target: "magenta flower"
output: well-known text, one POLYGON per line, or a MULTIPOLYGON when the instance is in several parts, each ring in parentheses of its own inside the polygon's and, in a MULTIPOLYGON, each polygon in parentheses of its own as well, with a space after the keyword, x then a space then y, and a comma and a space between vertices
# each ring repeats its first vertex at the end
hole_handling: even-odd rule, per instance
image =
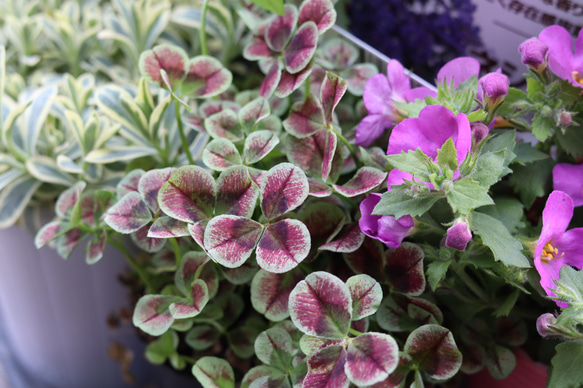
POLYGON ((538 38, 534 37, 527 40, 519 45, 519 51, 521 55, 521 59, 522 63, 526 65, 533 70, 537 72, 540 72, 546 68, 548 59, 549 52, 549 48, 546 44, 541 42, 538 38))
POLYGON ((412 217, 408 215, 402 217, 398 219, 392 216, 384 216, 372 215, 372 211, 380 201, 381 195, 377 193, 371 193, 367 198, 362 201, 360 205, 361 217, 359 221, 359 227, 364 234, 372 238, 379 240, 392 249, 398 248, 403 240, 410 232, 414 225, 414 221, 412 217))
POLYGON ((553 189, 556 190, 562 191, 569 195, 572 199, 575 207, 582 206, 583 204, 583 164, 578 165, 564 164, 557 164, 553 169, 553 189))
MULTIPOLYGON (((456 149, 458 163, 464 160, 471 147, 472 138, 469 120, 465 114, 461 113, 456 116, 453 112, 441 105, 429 105, 422 109, 418 118, 405 119, 393 129, 389 141, 387 155, 398 154, 419 148, 427 155, 435 160, 437 159, 437 152, 450 137, 453 141, 456 149)), ((388 179, 388 185, 397 185, 403 183, 403 179, 412 180, 411 175, 397 170, 392 170, 388 179)), ((458 177, 460 173, 456 173, 453 177, 458 177)))
POLYGON ((437 77, 437 83, 441 84, 445 81, 448 85, 453 81, 454 88, 458 88, 456 87, 473 76, 478 76, 480 71, 480 64, 476 59, 469 57, 460 57, 447 62, 439 71, 437 77))
POLYGON ((461 220, 456 220, 454 224, 447 231, 447 235, 445 243, 445 246, 459 250, 464 251, 468 243, 472 239, 472 235, 467 221, 461 220))
POLYGON ((554 74, 578 87, 583 88, 583 30, 580 31, 575 42, 575 49, 573 53, 573 41, 569 32, 564 28, 557 25, 546 27, 539 35, 539 39, 549 47, 549 56, 548 63, 550 68, 554 74))
POLYGON ((403 118, 394 102, 404 102, 413 101, 416 99, 422 99, 427 95, 433 94, 433 92, 426 88, 417 88, 411 89, 410 79, 402 65, 396 60, 392 60, 388 62, 387 71, 387 76, 381 74, 377 74, 371 77, 366 83, 363 97, 365 105, 368 111, 368 115, 361 121, 357 129, 355 144, 365 147, 369 146, 382 135, 385 130, 400 122, 403 118))
MULTIPOLYGON (((549 296, 557 296, 552 290, 556 287, 554 280, 559 279, 560 268, 564 265, 569 265, 580 270, 583 266, 583 228, 577 228, 566 231, 573 214, 574 207, 572 197, 561 191, 553 191, 550 195, 543 211, 543 227, 534 252, 534 260, 535 266, 541 277, 540 284, 549 296)), ((558 307, 567 307, 567 303, 556 301, 558 307)))

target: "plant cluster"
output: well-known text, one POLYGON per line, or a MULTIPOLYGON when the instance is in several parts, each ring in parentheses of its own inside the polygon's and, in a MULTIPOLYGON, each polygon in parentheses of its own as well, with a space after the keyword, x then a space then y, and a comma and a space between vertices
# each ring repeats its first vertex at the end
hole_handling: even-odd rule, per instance
POLYGON ((0 226, 11 225, 37 202, 55 201, 55 218, 38 231, 36 246, 51 245, 65 258, 84 240, 87 263, 102 261, 107 243, 123 252, 144 292, 133 311, 133 325, 153 337, 145 353, 150 362, 190 371, 204 387, 327 386, 422 387, 426 385, 455 384, 485 368, 494 378, 505 379, 516 367, 516 349, 525 349, 533 359, 553 364, 548 386, 578 385, 583 379, 581 369, 569 361, 583 355, 583 274, 583 223, 576 207, 583 204, 583 158, 581 33, 572 52, 572 39, 562 27, 552 26, 519 47, 528 72, 526 92, 509 87, 508 78, 498 71, 480 77, 480 63, 465 56, 448 62, 436 76, 436 89, 414 88, 401 63, 391 59, 385 76, 374 65, 358 63, 358 48, 330 34, 337 15, 332 0, 305 0, 298 4, 272 0, 201 2, 201 7, 146 0, 129 4, 116 0, 91 14, 76 3, 66 1, 58 12, 42 14, 43 2, 24 10, 7 7, 7 15, 25 12, 17 22, 5 16, 4 29, 54 29, 55 34, 1 50, 2 140, 0 147, 0 226), (64 54, 54 58, 55 46, 64 54))

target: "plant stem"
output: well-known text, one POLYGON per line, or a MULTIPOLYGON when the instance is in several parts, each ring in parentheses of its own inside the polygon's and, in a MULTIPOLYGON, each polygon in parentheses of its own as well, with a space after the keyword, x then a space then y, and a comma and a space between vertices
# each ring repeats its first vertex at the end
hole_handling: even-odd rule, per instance
POLYGON ((180 248, 176 238, 172 237, 168 239, 169 240, 171 244, 175 255, 177 268, 180 267, 182 256, 180 248))
POLYGON ((175 108, 175 114, 179 132, 183 148, 188 160, 191 165, 195 164, 194 160, 190 151, 188 143, 185 135, 183 126, 180 113, 180 109, 179 102, 173 97, 173 101, 175 108))
POLYGON ((107 242, 114 247, 123 254, 126 260, 132 269, 137 273, 141 280, 149 289, 153 290, 154 288, 149 279, 146 273, 134 259, 129 251, 124 247, 122 243, 114 239, 107 235, 107 242))
POLYGON ((341 141, 345 144, 354 160, 358 168, 362 167, 362 164, 359 159, 358 159, 354 148, 342 134, 337 131, 333 128, 332 129, 332 130, 341 141))
POLYGON ((206 41, 206 16, 208 8, 208 0, 204 0, 203 3, 201 14, 201 20, 200 39, 201 49, 202 55, 208 55, 208 51, 206 41))
POLYGON ((455 270, 455 272, 469 289, 483 302, 487 304, 488 302, 488 298, 484 292, 476 283, 465 271, 464 267, 460 267, 455 270))
POLYGON ((363 334, 362 332, 356 330, 351 327, 350 329, 349 327, 349 333, 354 335, 355 336, 359 336, 363 334))

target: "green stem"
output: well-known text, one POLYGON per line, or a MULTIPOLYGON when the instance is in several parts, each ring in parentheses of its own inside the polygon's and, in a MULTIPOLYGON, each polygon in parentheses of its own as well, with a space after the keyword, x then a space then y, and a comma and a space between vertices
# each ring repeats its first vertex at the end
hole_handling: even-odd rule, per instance
POLYGON ((351 327, 350 329, 349 327, 349 333, 354 335, 355 336, 359 336, 363 334, 362 332, 356 330, 351 327))
POLYGON ((345 144, 354 160, 358 168, 362 167, 362 162, 358 159, 354 148, 342 134, 337 131, 333 128, 332 130, 341 141, 345 144))
POLYGON ((206 16, 208 8, 208 0, 204 0, 201 15, 201 20, 200 39, 201 49, 202 55, 208 55, 208 51, 206 41, 206 16))
POLYGON ((310 94, 310 76, 307 76, 309 77, 305 80, 304 91, 304 102, 310 94))
POLYGON ((177 268, 180 267, 182 256, 180 248, 176 238, 172 237, 168 239, 169 240, 171 244, 175 255, 177 268))
POLYGON ((181 140, 184 151, 187 157, 190 164, 193 165, 195 164, 194 160, 190 151, 188 143, 185 135, 183 126, 180 113, 180 109, 179 102, 174 97, 173 102, 175 107, 175 111, 176 119, 181 140))
POLYGON ((458 276, 464 283, 479 299, 485 303, 488 303, 488 297, 484 292, 476 283, 465 271, 464 267, 460 267, 455 270, 455 272, 458 276))
POLYGON ((124 247, 122 243, 108 236, 107 238, 107 242, 114 247, 123 254, 126 260, 132 269, 137 273, 141 280, 149 289, 153 290, 154 288, 147 275, 143 268, 141 268, 139 264, 134 260, 130 252, 124 247))
POLYGON ((198 360, 194 358, 188 356, 182 355, 180 355, 181 358, 186 361, 194 365, 198 360))

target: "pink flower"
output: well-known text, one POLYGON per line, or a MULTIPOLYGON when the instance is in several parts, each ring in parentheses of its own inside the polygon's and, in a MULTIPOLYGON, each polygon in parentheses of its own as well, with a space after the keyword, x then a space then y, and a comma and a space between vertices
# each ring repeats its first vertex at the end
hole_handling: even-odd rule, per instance
MULTIPOLYGON (((464 160, 471 147, 472 138, 470 124, 465 114, 461 113, 456 116, 453 112, 441 105, 429 105, 422 109, 418 118, 405 119, 393 129, 389 141, 387 155, 398 154, 404 151, 414 150, 418 148, 435 161, 437 157, 437 152, 450 137, 453 141, 456 149, 458 164, 464 160)), ((389 174, 388 181, 389 186, 403 183, 403 179, 411 180, 410 174, 395 169, 389 174)), ((457 172, 454 177, 460 176, 457 172)))
POLYGON ((508 93, 510 83, 508 77, 500 72, 491 72, 479 79, 478 88, 478 93, 477 98, 484 101, 491 109, 500 104, 508 93))
MULTIPOLYGON (((534 260, 535 266, 541 277, 540 284, 549 296, 557 296, 552 290, 556 287, 554 280, 559 279, 560 268, 565 264, 579 269, 583 268, 583 228, 577 228, 566 231, 573 214, 574 207, 572 197, 561 191, 553 191, 550 195, 544 208, 542 217, 543 227, 534 252, 534 260)), ((558 307, 568 307, 567 303, 556 301, 558 307)))
POLYGON ((580 31, 575 41, 575 47, 573 52, 573 41, 569 32, 564 28, 557 25, 546 27, 539 35, 539 39, 549 47, 549 54, 548 63, 550 68, 554 74, 563 79, 578 87, 583 88, 583 30, 580 31))
POLYGON ((449 85, 453 80, 453 86, 455 88, 473 76, 478 76, 480 71, 480 64, 476 59, 469 57, 460 57, 447 62, 439 71, 437 77, 437 83, 441 84, 445 82, 449 85))
POLYGON ((396 60, 392 60, 388 63, 387 70, 387 76, 381 74, 377 74, 371 77, 366 83, 363 97, 365 105, 368 111, 368 115, 361 121, 357 129, 355 144, 365 147, 369 146, 382 135, 385 130, 400 122, 403 118, 394 102, 404 102, 413 101, 416 99, 422 99, 433 92, 426 88, 419 88, 411 89, 410 79, 402 65, 396 60))
POLYGON ((403 240, 408 234, 414 226, 414 221, 412 217, 408 215, 402 217, 398 219, 392 216, 384 216, 372 215, 372 211, 380 201, 381 195, 377 193, 371 193, 367 198, 362 201, 360 205, 361 217, 359 221, 359 226, 362 232, 366 235, 382 242, 392 249, 398 248, 403 240))
POLYGON ((569 195, 572 199, 575 207, 582 206, 583 204, 583 164, 578 165, 564 164, 557 164, 553 169, 553 189, 564 192, 569 195))

